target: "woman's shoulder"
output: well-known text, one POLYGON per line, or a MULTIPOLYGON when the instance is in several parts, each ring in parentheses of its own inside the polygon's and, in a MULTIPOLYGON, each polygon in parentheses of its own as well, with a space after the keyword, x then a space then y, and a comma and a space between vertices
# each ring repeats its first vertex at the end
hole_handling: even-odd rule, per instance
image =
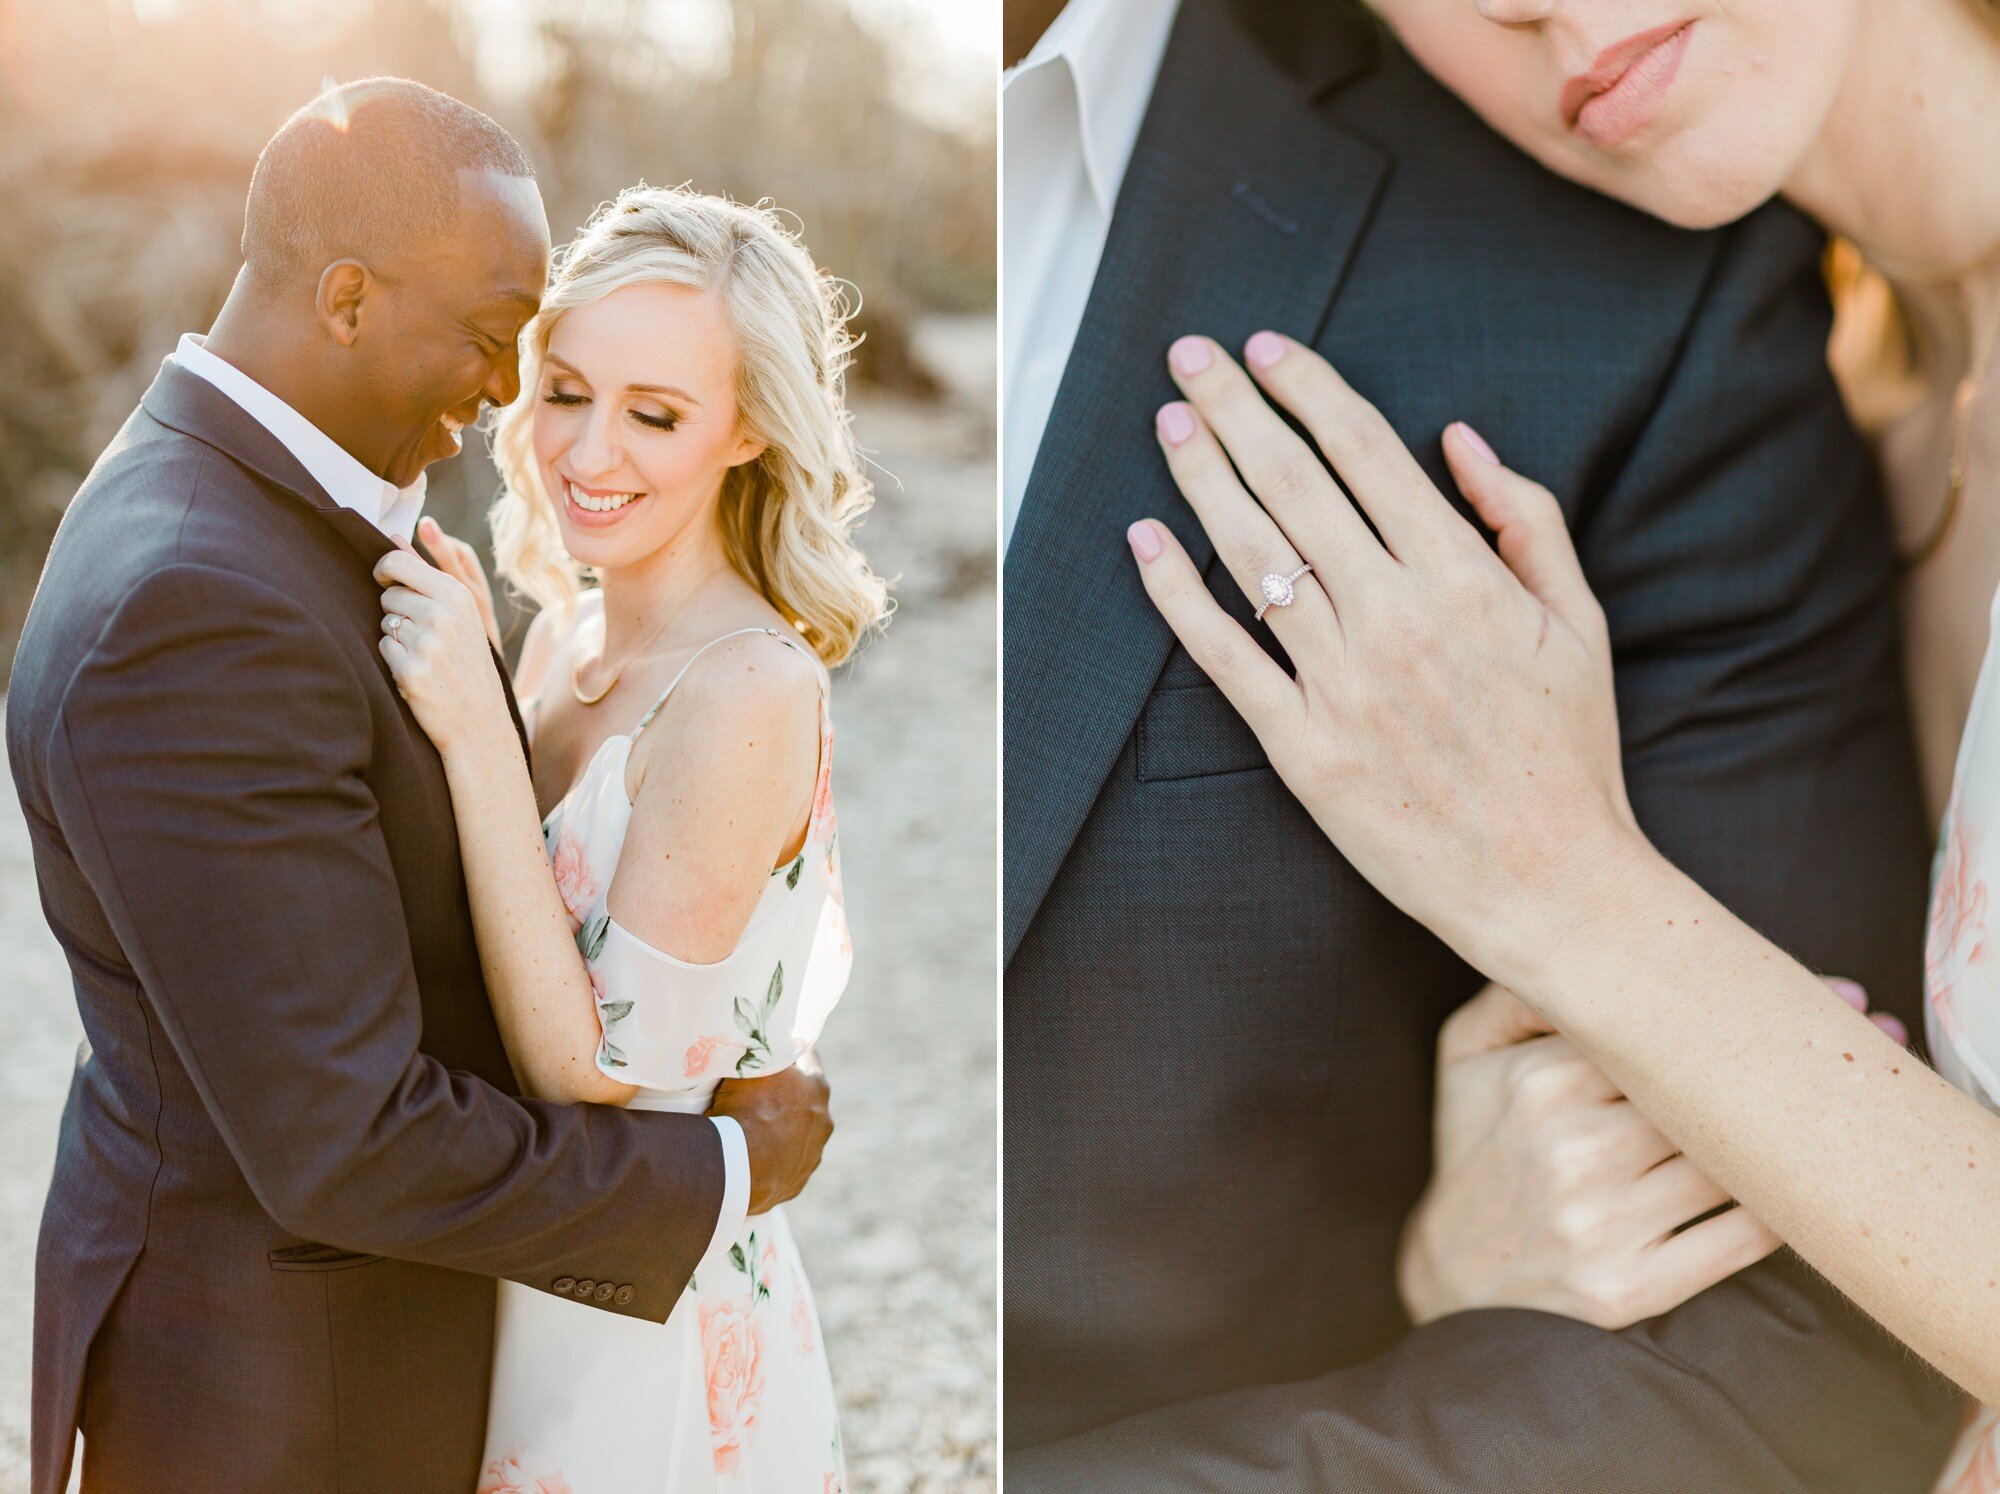
POLYGON ((808 647, 784 630, 773 627, 758 627, 713 641, 692 660, 670 696, 660 724, 677 718, 696 734, 730 740, 732 728, 761 731, 766 735, 745 740, 776 742, 791 729, 815 728, 827 681, 825 672, 808 647))
POLYGON ((810 650, 786 632, 773 627, 753 626, 707 643, 689 663, 645 731, 637 797, 644 797, 647 783, 669 783, 677 794, 698 783, 719 790, 738 783, 747 791, 768 791, 798 769, 809 775, 815 765, 826 676, 810 650), (674 764, 670 773, 652 771, 661 761, 674 764))

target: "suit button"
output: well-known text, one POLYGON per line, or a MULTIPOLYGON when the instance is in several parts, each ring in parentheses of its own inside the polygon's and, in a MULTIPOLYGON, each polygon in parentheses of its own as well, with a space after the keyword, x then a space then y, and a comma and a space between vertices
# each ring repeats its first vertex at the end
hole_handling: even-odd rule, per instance
POLYGON ((614 1284, 608 1282, 598 1283, 595 1289, 595 1300, 600 1303, 609 1303, 612 1299, 616 1289, 614 1284))
POLYGON ((593 1279, 586 1278, 577 1280, 574 1285, 575 1296, 579 1299, 589 1299, 597 1284, 593 1279))
POLYGON ((617 1288, 614 1298, 615 1304, 619 1306, 629 1305, 635 1298, 636 1294, 633 1287, 629 1285, 624 1285, 617 1288))
POLYGON ((564 1276, 555 1280, 552 1284, 552 1290, 559 1294, 568 1294, 577 1285, 575 1277, 564 1276))

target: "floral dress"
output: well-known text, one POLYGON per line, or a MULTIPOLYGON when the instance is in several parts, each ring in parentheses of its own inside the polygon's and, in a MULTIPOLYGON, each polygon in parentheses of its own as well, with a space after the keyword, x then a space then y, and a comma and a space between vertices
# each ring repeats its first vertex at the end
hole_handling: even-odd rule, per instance
MULTIPOLYGON (((665 1325, 612 1313, 502 1280, 483 1472, 476 1494, 833 1494, 846 1488, 835 1402, 813 1301, 785 1216, 781 1209, 749 1219, 738 1236, 713 1244, 665 1325)), ((605 1074, 641 1088, 630 1107, 700 1113, 723 1078, 771 1074, 793 1063, 814 1040, 846 983, 852 955, 844 916, 830 781, 832 733, 822 669, 820 758, 807 837, 797 856, 773 872, 736 948, 719 963, 695 965, 654 948, 612 919, 605 905, 632 810, 624 785, 630 752, 686 672, 686 666, 632 732, 607 739, 544 824, 546 843, 595 991, 603 1033, 595 1061, 605 1074)))
MULTIPOLYGON (((1992 1110, 2000 1111, 2000 944, 1991 889, 2000 882, 2000 735, 2000 597, 1995 594, 1988 645, 1957 756, 1953 787, 1935 860, 1925 959, 1926 1033, 1932 1061, 1942 1075, 1992 1110)), ((1939 1494, 2000 1494, 2000 1419, 1991 1408, 1975 1408, 1939 1487, 1939 1494)))

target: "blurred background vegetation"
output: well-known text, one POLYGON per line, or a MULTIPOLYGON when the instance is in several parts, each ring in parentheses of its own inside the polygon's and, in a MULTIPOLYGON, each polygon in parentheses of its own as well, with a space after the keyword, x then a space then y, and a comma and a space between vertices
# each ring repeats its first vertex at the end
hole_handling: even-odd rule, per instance
MULTIPOLYGON (((773 201, 797 218, 819 263, 862 289, 860 382, 919 397, 936 391, 913 331, 924 316, 991 311, 995 281, 994 6, 984 0, 0 0, 0 403, 0 681, 4 679, 46 547, 68 499, 183 331, 207 327, 237 267, 242 204, 257 151, 279 122, 328 83, 384 73, 416 78, 487 110, 519 137, 535 160, 558 244, 623 185, 642 180, 773 201)), ((430 510, 448 529, 484 544, 483 512, 495 485, 480 442, 469 442, 466 456, 432 471, 430 510)))

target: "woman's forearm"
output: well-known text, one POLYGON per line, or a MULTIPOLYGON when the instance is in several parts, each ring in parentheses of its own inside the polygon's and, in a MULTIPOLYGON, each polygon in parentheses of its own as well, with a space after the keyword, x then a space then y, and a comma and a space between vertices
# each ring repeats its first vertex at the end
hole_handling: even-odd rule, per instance
POLYGON ((1515 988, 1557 1024, 1695 1162, 1866 1311, 1965 1389, 1992 1403, 2000 1396, 2000 1120, 1946 1082, 1661 858, 1638 857, 1577 915, 1572 934, 1515 988))
POLYGON ((601 1032, 589 973, 577 946, 547 858, 529 773, 509 730, 504 740, 486 738, 444 756, 483 974, 506 1048, 524 1089, 537 1097, 567 1102, 625 1103, 635 1090, 607 1077, 594 1064, 601 1032))

